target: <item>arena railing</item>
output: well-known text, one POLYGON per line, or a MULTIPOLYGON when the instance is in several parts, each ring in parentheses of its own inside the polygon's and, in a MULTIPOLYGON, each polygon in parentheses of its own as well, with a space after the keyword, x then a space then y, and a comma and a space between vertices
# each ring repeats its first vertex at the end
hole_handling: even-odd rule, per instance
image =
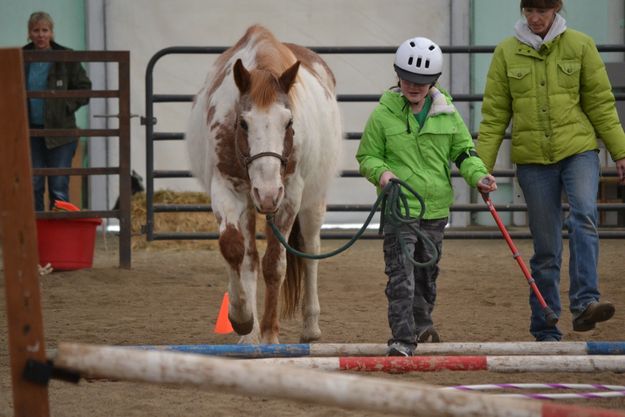
MULTIPOLYGON (((164 132, 154 131, 157 120, 154 115, 154 104, 192 102, 194 94, 158 94, 154 92, 154 69, 159 60, 167 55, 186 54, 219 54, 225 51, 228 47, 218 47, 175 46, 162 49, 152 56, 146 68, 145 86, 146 102, 146 114, 142 121, 145 126, 146 142, 146 221, 142 231, 146 236, 146 241, 159 240, 189 240, 218 239, 218 232, 171 232, 154 230, 154 213, 191 212, 211 212, 211 205, 199 204, 154 204, 154 180, 169 178, 190 178, 194 176, 187 170, 159 170, 154 167, 155 141, 175 141, 184 140, 184 132, 164 132)), ((339 46, 310 47, 319 54, 394 54, 397 47, 339 46)), ((466 239, 481 239, 500 238, 501 234, 496 228, 482 227, 468 227, 463 230, 448 230, 445 238, 466 239)), ((442 46, 442 52, 448 54, 460 54, 493 53, 495 46, 442 46)), ((381 96, 374 94, 337 94, 338 102, 377 102, 381 96)), ((345 204, 329 204, 327 208, 328 212, 369 212, 371 205, 345 204)), ((489 211, 484 203, 452 204, 451 211, 474 212, 489 211)), ((625 230, 621 228, 600 229, 599 234, 601 238, 625 238, 625 230)), ((481 102, 484 97, 480 94, 455 94, 451 92, 455 102, 481 102)), ((621 203, 598 203, 598 211, 625 211, 625 201, 621 203)), ((497 207, 498 212, 527 212, 526 204, 506 204, 497 207)), ((347 232, 322 232, 322 239, 348 239, 354 234, 347 232)), ((597 45, 600 52, 625 52, 625 45, 597 45)), ((531 238, 530 232, 525 228, 521 230, 510 230, 510 235, 514 238, 531 238)), ((514 169, 499 170, 492 172, 497 177, 515 177, 514 169)), ((340 173, 343 178, 360 177, 359 171, 345 170, 340 173)), ((359 140, 362 132, 345 132, 345 140, 359 140)), ((613 178, 617 175, 615 169, 602 169, 602 178, 613 178)), ((367 232, 360 238, 367 239, 380 239, 379 233, 367 232)), ((617 101, 625 101, 625 93, 614 90, 614 96, 617 101)), ((452 170, 452 177, 459 177, 457 170, 452 170)), ((568 204, 563 204, 563 210, 568 210, 568 204)), ((568 238, 567 232, 563 230, 563 237, 568 238)), ((474 139, 478 134, 472 133, 474 139)))

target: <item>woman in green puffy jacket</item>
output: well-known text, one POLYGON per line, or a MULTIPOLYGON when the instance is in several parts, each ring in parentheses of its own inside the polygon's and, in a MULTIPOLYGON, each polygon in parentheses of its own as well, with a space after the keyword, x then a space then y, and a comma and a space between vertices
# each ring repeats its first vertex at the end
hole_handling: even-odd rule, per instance
MULTIPOLYGON (((450 162, 455 162, 467 183, 485 193, 496 190, 495 179, 476 155, 472 138, 462 118, 451 103, 451 98, 434 86, 443 68, 443 57, 440 47, 427 38, 418 37, 409 39, 400 45, 396 53, 394 67, 399 79, 398 87, 385 92, 366 124, 356 156, 363 176, 376 186, 379 193, 394 177, 402 180, 422 196, 425 204, 425 211, 421 219, 415 220, 416 230, 406 225, 397 226, 387 222, 384 229, 384 255, 388 279, 385 292, 388 300, 388 318, 392 336, 388 343, 388 356, 412 356, 419 339, 423 340, 435 334, 431 316, 436 296, 436 281, 444 231, 453 199, 450 162), (401 249, 400 237, 404 242, 415 263, 423 263, 437 256, 433 264, 426 267, 415 266, 401 249), (433 245, 425 244, 419 233, 428 238, 433 245), (435 245, 438 255, 432 254, 435 245)), ((420 213, 421 207, 416 197, 406 192, 410 213, 420 213)))
MULTIPOLYGON (((567 198, 571 208, 565 222, 569 232, 570 265, 569 307, 573 318, 573 331, 587 331, 593 329, 596 323, 610 319, 616 310, 610 302, 601 302, 598 287, 597 265, 599 244, 597 228, 598 218, 596 201, 600 172, 597 136, 602 139, 615 162, 620 183, 625 185, 625 136, 616 111, 614 98, 604 65, 593 40, 587 35, 567 28, 565 19, 558 13, 562 8, 562 0, 520 0, 522 18, 515 24, 515 35, 501 42, 495 50, 488 74, 476 151, 491 171, 507 127, 512 120, 511 160, 516 164, 517 177, 526 201, 535 254, 531 260, 532 276, 549 307, 559 316, 561 312, 559 290, 562 255, 562 192, 567 198)), ((563 335, 557 327, 548 325, 536 296, 530 291, 531 320, 530 331, 537 341, 560 341, 563 335)))

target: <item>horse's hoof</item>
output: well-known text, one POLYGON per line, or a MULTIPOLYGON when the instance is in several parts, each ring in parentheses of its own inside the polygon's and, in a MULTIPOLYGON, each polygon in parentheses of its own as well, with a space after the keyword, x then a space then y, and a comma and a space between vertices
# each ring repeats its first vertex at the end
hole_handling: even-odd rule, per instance
POLYGON ((248 321, 240 323, 233 320, 229 314, 228 318, 235 332, 239 335, 246 335, 252 332, 254 324, 254 318, 252 314, 251 318, 248 321))
POLYGON ((261 343, 264 344, 280 344, 279 339, 276 334, 276 336, 275 336, 270 337, 264 336, 261 339, 261 343))
POLYGON ((311 334, 301 334, 300 337, 300 343, 308 343, 316 341, 320 339, 321 337, 321 332, 319 331, 320 332, 315 332, 311 334))
POLYGON ((241 336, 240 337, 237 343, 240 344, 251 344, 256 345, 254 344, 259 344, 260 342, 258 335, 256 332, 252 332, 248 334, 241 336))
POLYGON ((436 343, 440 343, 441 341, 440 337, 436 330, 435 331, 434 327, 431 327, 426 330, 419 336, 418 341, 420 343, 425 343, 429 342, 436 343))

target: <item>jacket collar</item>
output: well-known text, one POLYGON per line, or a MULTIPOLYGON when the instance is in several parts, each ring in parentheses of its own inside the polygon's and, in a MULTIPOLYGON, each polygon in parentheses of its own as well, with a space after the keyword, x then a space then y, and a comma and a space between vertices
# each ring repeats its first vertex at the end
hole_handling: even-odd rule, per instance
MULTIPOLYGON (((450 114, 456 111, 455 107, 448 98, 447 95, 436 87, 431 87, 428 93, 432 101, 432 104, 429 111, 428 116, 429 117, 435 116, 441 114, 450 114)), ((394 87, 389 91, 397 94, 397 97, 401 99, 401 103, 396 106, 390 105, 391 103, 385 99, 381 100, 389 107, 394 108, 397 113, 401 114, 404 110, 408 108, 406 99, 403 95, 398 87, 394 87)))
MULTIPOLYGON (((53 41, 52 40, 50 44, 52 50, 63 50, 68 49, 53 41)), ((27 44, 21 49, 26 50, 35 50, 35 46, 32 42, 27 44)))
POLYGON ((447 99, 446 95, 442 92, 436 87, 432 87, 429 92, 429 94, 432 100, 432 105, 428 114, 428 116, 434 116, 440 114, 450 114, 455 112, 456 110, 453 104, 447 99))
POLYGON ((516 38, 521 42, 532 47, 537 51, 540 51, 543 45, 549 47, 552 41, 560 35, 567 29, 566 20, 558 13, 556 13, 554 21, 544 39, 532 32, 527 23, 526 19, 522 18, 517 21, 514 27, 516 38))

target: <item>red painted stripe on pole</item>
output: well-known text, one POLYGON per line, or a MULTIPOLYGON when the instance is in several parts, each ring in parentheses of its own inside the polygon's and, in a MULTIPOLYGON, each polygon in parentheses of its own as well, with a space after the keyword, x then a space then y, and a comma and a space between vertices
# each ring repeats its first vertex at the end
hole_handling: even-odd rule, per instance
POLYGON ((450 370, 455 371, 463 371, 488 370, 487 359, 485 356, 465 356, 459 357, 447 356, 443 357, 439 356, 414 356, 412 357, 339 357, 339 369, 343 370, 362 371, 380 371, 390 373, 420 372, 450 370))
POLYGON ((580 407, 569 405, 565 405, 547 402, 543 402, 541 417, 621 417, 624 415, 621 411, 584 407, 580 407))

